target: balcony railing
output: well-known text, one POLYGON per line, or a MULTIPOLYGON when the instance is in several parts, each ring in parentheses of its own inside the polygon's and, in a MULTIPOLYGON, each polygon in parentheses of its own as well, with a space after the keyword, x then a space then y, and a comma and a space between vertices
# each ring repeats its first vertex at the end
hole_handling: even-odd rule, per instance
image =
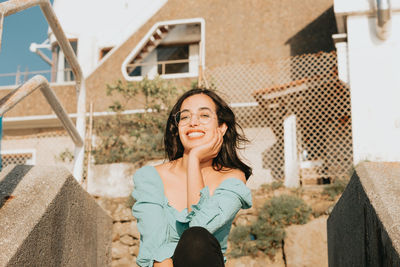
POLYGON ((16 86, 20 85, 24 83, 33 77, 37 75, 43 75, 46 79, 52 83, 59 83, 75 81, 75 77, 71 68, 68 69, 65 69, 57 71, 48 70, 26 71, 21 71, 17 70, 17 72, 11 73, 0 73, 0 86, 12 86, 16 85, 16 86))

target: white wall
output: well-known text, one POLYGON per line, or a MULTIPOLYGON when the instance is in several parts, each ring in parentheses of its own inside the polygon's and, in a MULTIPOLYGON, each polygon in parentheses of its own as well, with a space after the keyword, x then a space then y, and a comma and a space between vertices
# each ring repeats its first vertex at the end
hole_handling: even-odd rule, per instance
MULTIPOLYGON (((145 0, 147 1, 136 0, 54 0, 53 7, 68 38, 78 38, 78 60, 80 63, 85 76, 97 65, 101 48, 120 45, 123 42, 159 10, 168 0, 145 0)), ((50 35, 50 41, 54 42, 54 36, 50 35)))
MULTIPOLYGON (((392 24, 391 33, 388 39, 383 41, 376 36, 376 16, 358 13, 353 6, 352 14, 348 14, 346 19, 347 29, 347 49, 349 82, 351 93, 354 159, 355 164, 363 160, 378 161, 400 161, 400 12, 396 10, 392 13, 392 24)), ((357 0, 360 4, 360 11, 364 11, 366 1, 357 0)), ((396 6, 398 1, 392 1, 392 7, 396 6)), ((335 1, 335 7, 338 2, 350 2, 349 1, 335 1)))

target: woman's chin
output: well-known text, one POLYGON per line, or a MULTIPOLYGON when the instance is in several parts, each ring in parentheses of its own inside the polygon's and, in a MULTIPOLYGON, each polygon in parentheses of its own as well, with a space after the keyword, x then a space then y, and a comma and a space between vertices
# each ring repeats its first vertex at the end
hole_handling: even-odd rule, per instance
POLYGON ((206 142, 201 138, 197 138, 199 139, 195 139, 187 140, 183 145, 185 149, 185 150, 189 150, 199 146, 202 145, 206 144, 206 142))

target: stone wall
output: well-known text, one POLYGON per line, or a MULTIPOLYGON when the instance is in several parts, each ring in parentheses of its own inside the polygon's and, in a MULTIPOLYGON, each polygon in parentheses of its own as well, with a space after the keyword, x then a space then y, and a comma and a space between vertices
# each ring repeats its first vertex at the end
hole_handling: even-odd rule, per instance
POLYGON ((111 236, 112 226, 110 218, 85 190, 78 184, 69 171, 64 168, 48 166, 8 165, 0 174, 0 266, 111 266, 111 236))
POLYGON ((345 191, 333 210, 328 220, 328 254, 330 267, 341 266, 400 266, 400 163, 385 163, 365 162, 358 165, 345 191))
POLYGON ((133 199, 129 197, 119 198, 114 198, 96 197, 97 203, 104 208, 113 219, 112 236, 112 267, 125 267, 136 266, 136 260, 139 250, 139 234, 137 227, 136 219, 132 216, 131 207, 133 204, 133 199))

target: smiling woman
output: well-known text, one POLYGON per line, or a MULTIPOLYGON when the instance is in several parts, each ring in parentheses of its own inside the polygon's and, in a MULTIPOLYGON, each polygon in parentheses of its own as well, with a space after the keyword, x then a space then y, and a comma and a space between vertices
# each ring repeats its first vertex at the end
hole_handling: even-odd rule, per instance
POLYGON ((174 106, 168 118, 164 139, 166 155, 170 161, 154 167, 146 166, 138 170, 134 176, 135 189, 132 194, 136 201, 132 209, 137 221, 141 237, 140 250, 137 259, 138 266, 194 266, 224 266, 225 259, 223 255, 227 247, 227 240, 233 219, 239 210, 251 207, 251 191, 244 185, 251 174, 251 168, 240 160, 236 150, 247 139, 236 131, 241 128, 236 122, 234 114, 225 101, 212 91, 200 88, 191 90, 182 95, 174 106))

